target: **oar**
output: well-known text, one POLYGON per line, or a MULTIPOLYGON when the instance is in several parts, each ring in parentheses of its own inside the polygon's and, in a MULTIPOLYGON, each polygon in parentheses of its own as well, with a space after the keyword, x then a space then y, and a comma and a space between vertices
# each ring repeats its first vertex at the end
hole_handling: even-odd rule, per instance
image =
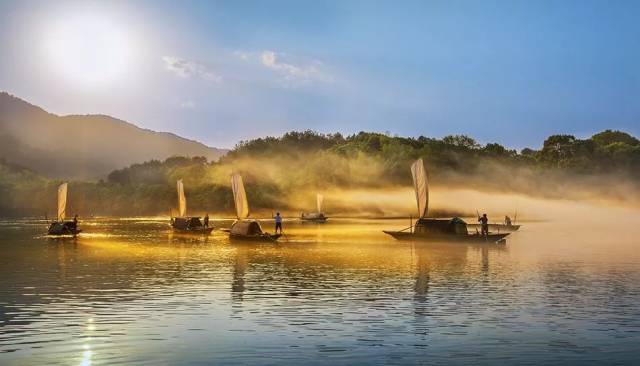
POLYGON ((272 242, 277 244, 277 240, 272 238, 270 234, 268 233, 264 233, 264 235, 266 235, 271 242, 272 240, 272 242))
MULTIPOLYGON (((267 236, 272 242, 278 244, 277 239, 272 238, 270 234, 266 232, 263 234, 267 235, 267 236)), ((281 235, 284 236, 288 244, 289 241, 288 238, 284 232, 282 231, 281 230, 281 235)))

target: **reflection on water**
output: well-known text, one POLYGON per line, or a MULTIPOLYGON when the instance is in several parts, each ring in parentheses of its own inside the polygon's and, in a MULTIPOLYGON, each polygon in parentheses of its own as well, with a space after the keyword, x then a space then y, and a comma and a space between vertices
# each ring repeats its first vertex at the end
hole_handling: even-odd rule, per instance
MULTIPOLYGON (((0 364, 193 364, 215 362, 226 364, 375 363, 395 364, 572 363, 632 362, 640 356, 637 345, 640 341, 640 262, 634 236, 625 234, 638 215, 604 231, 595 224, 586 229, 577 223, 565 222, 528 223, 509 238, 508 245, 423 244, 396 242, 379 230, 406 227, 406 220, 335 220, 323 225, 285 224, 286 239, 280 244, 231 244, 222 232, 207 237, 170 234, 166 221, 152 219, 98 220, 82 223, 86 233, 77 238, 53 239, 43 236, 44 222, 25 221, 0 223, 0 364), (607 233, 614 228, 621 234, 614 237, 607 233)), ((215 222, 217 228, 230 222, 215 222)))

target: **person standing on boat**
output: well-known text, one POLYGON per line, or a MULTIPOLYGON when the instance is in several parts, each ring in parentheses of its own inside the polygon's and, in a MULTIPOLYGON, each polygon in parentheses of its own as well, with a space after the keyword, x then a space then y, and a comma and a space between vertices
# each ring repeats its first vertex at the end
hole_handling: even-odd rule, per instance
POLYGON ((508 226, 512 226, 512 222, 510 217, 507 214, 505 217, 505 225, 508 226))
POLYGON ((204 218, 204 228, 208 228, 209 226, 209 217, 208 213, 207 213, 204 218))
POLYGON ((481 222, 481 234, 484 235, 488 235, 489 231, 488 218, 486 213, 477 219, 479 220, 477 221, 481 222))
POLYGON ((78 216, 79 215, 75 214, 73 220, 73 229, 76 230, 77 228, 78 220, 78 216))
POLYGON ((275 218, 275 232, 277 235, 278 231, 279 229, 281 234, 282 232, 282 217, 281 217, 279 212, 277 212, 275 218))

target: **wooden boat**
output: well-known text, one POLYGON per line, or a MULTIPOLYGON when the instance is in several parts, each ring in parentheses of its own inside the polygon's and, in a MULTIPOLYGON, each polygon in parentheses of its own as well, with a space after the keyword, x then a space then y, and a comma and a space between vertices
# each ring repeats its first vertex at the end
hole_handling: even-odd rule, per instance
POLYGON ((272 234, 263 231, 260 225, 256 220, 248 219, 249 215, 249 208, 242 178, 238 173, 231 176, 231 183, 236 211, 237 219, 232 225, 230 229, 224 231, 228 231, 230 240, 239 241, 275 242, 282 234, 272 234))
POLYGON ((323 203, 323 195, 318 193, 317 196, 317 212, 311 213, 302 213, 300 218, 302 222, 322 223, 326 222, 328 218, 324 214, 322 209, 323 203))
POLYGON ((270 242, 275 242, 280 238, 281 234, 271 234, 263 231, 259 223, 255 220, 237 220, 232 224, 231 228, 225 231, 229 231, 229 239, 237 241, 247 241, 270 242))
POLYGON ((322 213, 303 213, 300 219, 304 222, 323 223, 327 221, 329 219, 322 213))
MULTIPOLYGON (((499 224, 489 224, 489 229, 490 231, 494 231, 500 233, 509 233, 517 231, 521 226, 522 225, 511 224, 513 225, 499 224)), ((478 228, 478 231, 482 225, 478 224, 468 224, 468 227, 473 229, 478 228)))
POLYGON ((179 233, 200 234, 209 234, 213 231, 213 227, 205 227, 199 217, 175 217, 171 219, 171 225, 174 231, 179 233))
POLYGON ((51 223, 48 229, 48 235, 55 236, 71 235, 75 236, 82 232, 82 230, 77 228, 76 224, 73 221, 61 222, 56 221, 51 223))
POLYGON ((214 227, 205 227, 199 217, 191 216, 186 216, 187 206, 182 179, 177 181, 177 187, 179 206, 179 217, 171 217, 170 223, 174 232, 192 234, 210 234, 214 227))
POLYGON ((472 243, 504 243, 506 237, 509 233, 491 233, 484 235, 477 232, 473 233, 469 233, 465 222, 459 218, 453 218, 451 219, 419 219, 414 226, 400 231, 382 231, 398 240, 405 240, 435 242, 449 242, 472 243))
POLYGON ((67 190, 68 185, 66 182, 61 184, 58 188, 58 195, 57 216, 56 220, 51 223, 48 229, 48 235, 55 236, 71 235, 75 236, 79 234, 82 230, 78 229, 76 221, 65 221, 66 212, 67 190))
POLYGON ((419 215, 417 221, 408 228, 398 231, 394 231, 384 230, 383 232, 399 240, 414 240, 434 242, 459 242, 488 243, 505 242, 505 237, 510 233, 495 233, 489 232, 486 236, 477 232, 473 234, 468 233, 467 223, 461 219, 456 217, 449 219, 427 219, 428 205, 428 180, 426 168, 422 159, 419 159, 412 164, 411 169, 419 215))
MULTIPOLYGON (((498 233, 509 233, 517 231, 521 226, 521 225, 514 224, 516 220, 512 221, 508 215, 506 215, 503 223, 497 224, 499 223, 488 224, 488 228, 490 231, 494 231, 498 233)), ((468 224, 469 227, 475 229, 476 231, 481 229, 481 225, 475 223, 473 224, 468 224)), ((517 210, 515 213, 514 219, 517 218, 517 210)), ((479 219, 480 217, 479 213, 476 211, 479 219)))

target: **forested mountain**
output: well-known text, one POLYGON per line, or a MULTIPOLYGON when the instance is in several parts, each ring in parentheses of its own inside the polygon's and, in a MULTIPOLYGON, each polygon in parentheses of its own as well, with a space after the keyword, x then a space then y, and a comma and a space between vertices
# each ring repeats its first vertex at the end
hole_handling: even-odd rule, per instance
POLYGON ((6 93, 0 93, 0 157, 35 170, 48 177, 57 178, 96 179, 106 176, 110 171, 133 163, 155 159, 165 159, 173 155, 196 156, 204 156, 211 160, 219 158, 225 151, 206 146, 198 142, 185 139, 170 133, 157 132, 140 128, 127 122, 103 115, 81 115, 57 116, 6 93))
MULTIPOLYGON (((310 206, 316 191, 398 188, 411 186, 409 164, 414 158, 424 158, 428 167, 430 181, 435 190, 452 187, 468 188, 505 193, 510 192, 550 198, 581 199, 595 197, 640 203, 640 141, 631 135, 617 131, 604 131, 584 140, 567 135, 555 135, 546 139, 539 150, 527 149, 518 152, 494 143, 481 145, 468 136, 448 136, 441 139, 393 137, 382 134, 364 132, 346 137, 339 134, 324 135, 310 131, 288 133, 280 137, 269 137, 242 142, 218 161, 212 162, 204 157, 172 157, 162 161, 153 160, 112 171, 105 180, 95 183, 71 182, 69 189, 70 210, 85 215, 130 215, 169 214, 170 208, 176 206, 175 180, 184 179, 190 213, 215 212, 231 217, 233 208, 229 177, 233 171, 243 174, 252 211, 266 211, 277 208, 296 212, 310 206)), ((55 190, 59 182, 43 178, 33 171, 0 161, 0 216, 41 215, 45 212, 53 213, 55 205, 55 190)), ((334 212, 353 213, 354 208, 348 205, 339 206, 340 197, 331 197, 334 212)))

